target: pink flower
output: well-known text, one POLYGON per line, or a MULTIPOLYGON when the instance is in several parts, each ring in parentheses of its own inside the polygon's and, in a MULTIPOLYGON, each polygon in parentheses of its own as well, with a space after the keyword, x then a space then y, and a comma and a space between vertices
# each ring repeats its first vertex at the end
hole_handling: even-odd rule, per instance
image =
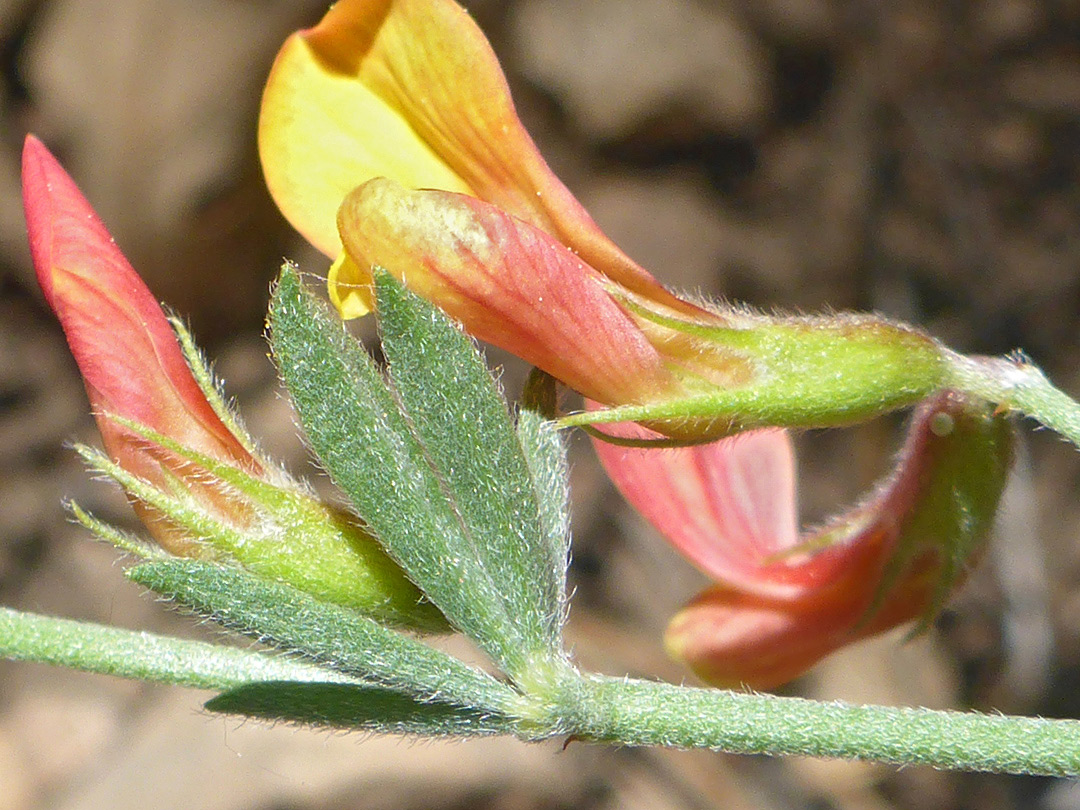
MULTIPOLYGON (((711 444, 673 449, 624 448, 597 440, 594 445, 607 471, 621 492, 685 557, 716 581, 672 619, 665 638, 670 654, 688 664, 703 680, 716 685, 770 688, 794 678, 828 654, 852 642, 917 618, 926 624, 958 585, 981 549, 993 519, 1012 458, 1012 430, 1008 418, 986 405, 947 391, 922 403, 916 410, 894 471, 865 502, 816 530, 800 535, 797 528, 794 456, 789 436, 782 430, 753 431, 711 444)), ((620 435, 644 435, 643 429, 620 426, 620 435)))

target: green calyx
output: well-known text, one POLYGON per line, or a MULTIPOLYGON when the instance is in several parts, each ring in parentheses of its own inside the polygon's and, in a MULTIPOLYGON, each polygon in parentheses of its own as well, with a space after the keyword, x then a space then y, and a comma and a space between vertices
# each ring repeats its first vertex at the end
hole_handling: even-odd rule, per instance
MULTIPOLYGON (((422 632, 445 632, 448 627, 441 613, 424 597, 352 514, 319 500, 279 471, 273 471, 273 482, 257 478, 236 467, 213 460, 141 425, 117 418, 117 422, 190 467, 190 476, 200 484, 197 490, 172 473, 168 486, 157 486, 125 470, 99 452, 82 445, 75 448, 91 468, 117 481, 126 492, 197 542, 201 559, 239 566, 260 577, 290 585, 323 601, 358 611, 385 624, 422 632)), ((128 551, 145 556, 145 547, 75 507, 76 517, 94 533, 128 551)))
POLYGON ((750 429, 768 426, 803 428, 835 427, 851 424, 916 403, 944 387, 949 371, 946 348, 916 330, 872 316, 843 316, 808 318, 772 318, 754 315, 740 316, 745 323, 723 326, 687 321, 651 312, 635 305, 631 309, 653 341, 679 347, 665 351, 674 372, 685 380, 686 396, 648 404, 618 407, 567 416, 560 423, 563 427, 639 420, 673 438, 689 441, 711 440, 750 429))
POLYGON ((1011 417, 983 401, 950 392, 941 396, 921 416, 925 421, 913 452, 925 456, 921 465, 915 457, 918 491, 910 511, 905 515, 896 551, 884 573, 877 601, 879 605, 885 602, 891 585, 930 555, 933 562, 926 586, 931 592, 915 632, 925 631, 977 559, 991 530, 1014 457, 1015 429, 1011 417))
POLYGON ((857 630, 863 636, 912 618, 919 619, 914 633, 925 631, 975 563, 989 536, 1014 457, 1015 422, 1008 414, 976 398, 948 390, 923 403, 916 409, 904 448, 900 452, 895 469, 867 502, 829 523, 785 556, 818 552, 836 546, 883 543, 889 548, 878 584, 857 630))
POLYGON ((919 330, 872 315, 840 315, 809 317, 773 317, 732 310, 715 322, 687 320, 654 311, 628 298, 623 303, 652 341, 664 353, 673 372, 684 381, 685 395, 661 400, 567 415, 558 420, 560 428, 639 421, 667 436, 656 444, 689 444, 709 441, 759 427, 826 428, 852 424, 918 403, 944 390, 955 390, 1008 411, 1032 418, 1080 447, 1080 404, 1052 384, 1040 369, 1019 352, 1000 358, 964 356, 951 350, 919 330))

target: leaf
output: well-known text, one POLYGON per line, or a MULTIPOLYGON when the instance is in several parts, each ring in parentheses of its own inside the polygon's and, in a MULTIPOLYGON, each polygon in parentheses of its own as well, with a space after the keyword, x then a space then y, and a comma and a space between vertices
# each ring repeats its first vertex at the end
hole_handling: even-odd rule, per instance
POLYGON ((561 620, 565 621, 567 610, 566 574, 570 555, 570 533, 568 471, 564 444, 554 424, 533 411, 525 408, 519 411, 516 429, 519 442, 526 458, 540 510, 540 524, 544 544, 542 553, 558 594, 558 612, 561 620))
POLYGON ((444 478, 432 466, 432 455, 417 436, 374 363, 327 306, 302 289, 297 273, 287 265, 283 270, 271 304, 270 323, 275 357, 312 447, 337 485, 351 498, 362 520, 413 580, 454 626, 471 638, 510 675, 526 670, 539 642, 536 629, 546 618, 528 614, 551 614, 545 603, 523 604, 521 598, 506 591, 519 587, 505 577, 506 564, 489 566, 487 557, 477 546, 444 478))
POLYGON ((513 722, 502 715, 441 701, 420 701, 408 695, 384 688, 331 683, 263 682, 244 685, 211 699, 204 706, 211 711, 353 730, 364 729, 380 733, 407 734, 429 736, 474 736, 515 732, 513 722))
MULTIPOLYGON (((530 651, 546 651, 552 659, 560 657, 565 551, 552 560, 542 508, 529 466, 501 392, 473 341, 436 307, 414 294, 386 272, 376 268, 375 289, 381 339, 394 392, 461 522, 465 547, 452 553, 468 554, 480 563, 516 624, 530 651)), ((566 502, 555 500, 560 509, 566 502)))
POLYGON ((92 623, 39 615, 0 607, 0 659, 36 662, 67 667, 83 671, 203 689, 230 689, 255 681, 343 681, 348 679, 339 673, 281 655, 110 627, 92 623))
POLYGON ((127 572, 128 578, 230 628, 288 651, 298 652, 315 662, 367 682, 409 693, 420 699, 445 699, 487 712, 503 712, 517 700, 517 693, 490 676, 416 640, 389 629, 356 612, 320 601, 288 585, 271 582, 237 568, 187 559, 173 559, 140 564, 127 572))

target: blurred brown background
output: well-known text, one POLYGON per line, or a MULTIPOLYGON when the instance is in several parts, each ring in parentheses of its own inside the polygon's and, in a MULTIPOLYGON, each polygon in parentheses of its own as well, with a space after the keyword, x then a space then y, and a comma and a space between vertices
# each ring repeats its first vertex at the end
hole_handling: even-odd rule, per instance
MULTIPOLYGON (((1080 156, 1080 3, 1075 0, 726 0, 482 0, 469 4, 506 66, 522 115, 553 165, 615 239, 668 284, 766 307, 873 309, 918 323, 965 352, 1001 353, 1022 345, 1066 390, 1080 394, 1080 156)), ((212 638, 215 632, 177 617, 124 581, 114 553, 65 521, 60 499, 70 496, 108 520, 131 524, 118 494, 87 478, 64 442, 95 439, 81 387, 60 333, 32 281, 19 201, 18 156, 24 132, 35 131, 61 156, 158 296, 188 317, 265 447, 301 471, 306 463, 259 336, 269 282, 284 255, 317 273, 326 267, 279 218, 261 186, 253 136, 259 89, 277 46, 290 30, 317 21, 326 3, 306 0, 0 0, 0 604, 138 628, 212 638)), ((151 687, 28 665, 0 667, 0 810, 149 807, 236 810, 335 810, 339 808, 841 808, 848 810, 1080 807, 1080 783, 833 763, 513 742, 421 743, 240 723, 200 712, 201 692, 151 687)), ((900 634, 844 652, 790 688, 790 692, 829 698, 1078 717, 1080 708, 1080 455, 1048 435, 1030 431, 993 549, 929 636, 904 644, 900 634)), ((585 666, 679 680, 687 676, 658 647, 664 622, 702 581, 612 495, 582 439, 572 439, 575 516, 572 640, 585 666)), ((881 472, 896 441, 894 422, 802 438, 804 511, 813 521, 852 497, 881 472)), ((523 371, 510 363, 505 379, 513 392, 523 371)))

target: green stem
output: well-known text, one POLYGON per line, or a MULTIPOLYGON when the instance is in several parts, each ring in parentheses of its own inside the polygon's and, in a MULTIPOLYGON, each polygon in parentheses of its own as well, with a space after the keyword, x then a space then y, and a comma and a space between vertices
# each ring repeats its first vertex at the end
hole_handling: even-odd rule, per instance
POLYGON ((573 738, 635 746, 662 746, 678 748, 706 748, 741 754, 799 755, 866 760, 903 765, 918 764, 939 768, 1061 776, 1080 774, 1080 721, 1040 719, 876 706, 860 706, 710 689, 702 689, 602 676, 588 676, 565 683, 570 716, 568 732, 573 738))
POLYGON ((1080 447, 1080 404, 1051 383, 1040 369, 1020 356, 1004 358, 954 356, 950 357, 954 385, 962 390, 980 396, 1005 408, 1016 410, 1048 427, 1080 447))
MULTIPOLYGON (((556 699, 541 713, 559 719, 538 736, 565 734, 577 739, 637 746, 704 748, 744 754, 796 755, 856 759, 904 765, 919 764, 940 768, 1060 776, 1080 776, 1080 722, 821 702, 590 675, 561 679, 562 686, 547 693, 556 699)), ((280 656, 42 616, 0 608, 0 658, 58 664, 86 671, 205 689, 227 690, 257 681, 350 682, 339 675, 280 656)))
POLYGON ((204 689, 227 690, 255 681, 351 682, 341 675, 264 651, 247 650, 189 640, 184 640, 0 608, 0 659, 34 661, 97 673, 204 689))

